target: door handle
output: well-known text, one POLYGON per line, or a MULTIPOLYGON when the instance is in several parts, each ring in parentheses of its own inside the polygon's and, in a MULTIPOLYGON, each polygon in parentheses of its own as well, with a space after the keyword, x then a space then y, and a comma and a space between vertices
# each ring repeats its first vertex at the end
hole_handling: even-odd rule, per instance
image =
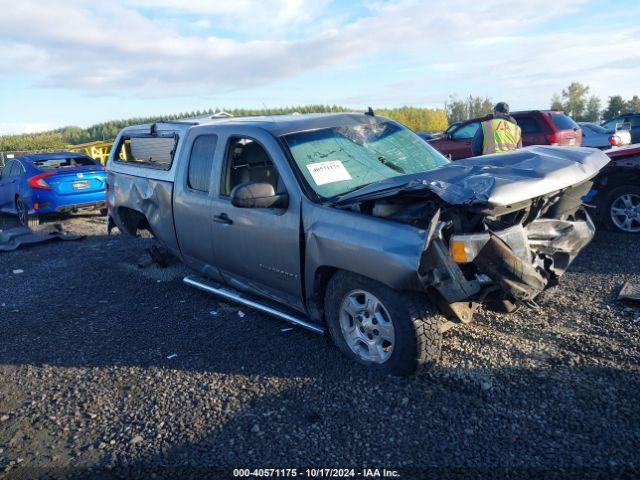
POLYGON ((225 224, 231 225, 233 222, 228 216, 226 213, 222 213, 218 215, 214 215, 213 219, 214 219, 215 222, 225 224))

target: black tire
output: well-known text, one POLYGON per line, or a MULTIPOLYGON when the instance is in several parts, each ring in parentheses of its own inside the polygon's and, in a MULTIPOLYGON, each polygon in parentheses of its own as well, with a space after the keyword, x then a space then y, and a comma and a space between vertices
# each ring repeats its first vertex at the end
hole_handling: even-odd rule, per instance
POLYGON ((415 373, 417 369, 427 368, 435 364, 440 356, 442 341, 440 326, 444 319, 423 295, 396 291, 377 281, 358 275, 347 272, 337 272, 330 280, 325 293, 325 314, 329 332, 336 346, 346 355, 353 360, 381 373, 406 376, 415 373), (389 358, 383 363, 377 363, 363 359, 350 348, 340 326, 340 312, 342 303, 348 294, 357 290, 368 292, 378 298, 391 317, 395 333, 395 342, 389 358))
POLYGON ((626 231, 615 223, 612 218, 611 210, 617 200, 625 195, 631 195, 640 198, 640 186, 627 184, 629 185, 620 185, 613 188, 606 192, 599 205, 599 218, 603 227, 608 230, 626 233, 629 234, 640 234, 640 225, 634 221, 633 225, 635 232, 626 231))
POLYGON ((36 227, 41 224, 40 217, 36 214, 29 214, 28 210, 26 205, 20 197, 17 197, 15 201, 15 205, 18 222, 21 226, 26 226, 30 228, 36 227))

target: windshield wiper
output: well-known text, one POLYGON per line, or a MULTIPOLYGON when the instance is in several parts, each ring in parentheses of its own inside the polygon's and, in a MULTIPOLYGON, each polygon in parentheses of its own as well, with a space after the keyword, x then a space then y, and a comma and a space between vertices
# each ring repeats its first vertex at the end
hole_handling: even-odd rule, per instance
POLYGON ((326 200, 330 203, 334 204, 349 203, 355 201, 362 197, 367 197, 371 195, 375 196, 380 194, 383 192, 391 190, 396 190, 402 188, 408 184, 408 181, 397 184, 393 184, 383 188, 371 190, 371 187, 386 180, 380 180, 363 186, 341 194, 326 200))
POLYGON ((404 169, 396 164, 388 160, 384 157, 379 155, 378 159, 382 164, 395 171, 399 173, 404 174, 406 173, 404 169))

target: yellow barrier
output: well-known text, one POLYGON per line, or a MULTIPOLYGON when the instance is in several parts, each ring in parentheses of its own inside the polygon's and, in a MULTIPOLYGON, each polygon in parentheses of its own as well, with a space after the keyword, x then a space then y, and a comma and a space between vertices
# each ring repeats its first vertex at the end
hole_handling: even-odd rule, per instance
POLYGON ((70 151, 81 152, 99 161, 104 165, 106 164, 113 141, 97 141, 74 145, 70 145, 66 148, 70 151))

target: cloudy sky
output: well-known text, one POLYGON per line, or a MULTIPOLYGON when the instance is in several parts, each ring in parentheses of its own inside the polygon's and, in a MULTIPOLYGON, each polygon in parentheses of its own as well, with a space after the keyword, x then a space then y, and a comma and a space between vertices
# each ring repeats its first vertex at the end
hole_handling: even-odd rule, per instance
POLYGON ((68 125, 86 126, 104 120, 218 107, 272 107, 313 103, 339 104, 361 109, 368 105, 393 107, 405 104, 440 108, 449 95, 481 95, 507 101, 515 109, 548 107, 551 94, 575 80, 588 84, 598 96, 640 94, 640 3, 636 0, 447 0, 443 1, 383 0, 367 1, 307 0, 1 0, 0 55, 4 71, 0 78, 0 133, 16 133, 68 125))

